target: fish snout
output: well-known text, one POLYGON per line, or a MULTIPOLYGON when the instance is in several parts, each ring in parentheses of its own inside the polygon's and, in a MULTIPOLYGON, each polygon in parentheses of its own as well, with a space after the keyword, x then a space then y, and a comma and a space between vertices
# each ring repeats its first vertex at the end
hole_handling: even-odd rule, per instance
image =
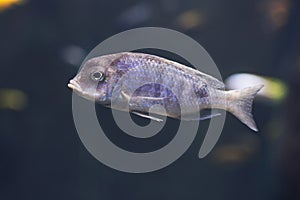
MULTIPOLYGON (((85 85, 80 85, 76 79, 75 78, 71 80, 70 80, 67 86, 72 89, 75 93, 84 98, 93 101, 98 100, 98 98, 99 94, 97 92, 94 87, 88 87, 85 85)), ((99 98, 101 102, 102 99, 103 98, 99 98)))
POLYGON ((73 80, 70 80, 67 86, 71 89, 75 91, 76 92, 82 93, 83 91, 80 85, 76 80, 72 79, 73 80))

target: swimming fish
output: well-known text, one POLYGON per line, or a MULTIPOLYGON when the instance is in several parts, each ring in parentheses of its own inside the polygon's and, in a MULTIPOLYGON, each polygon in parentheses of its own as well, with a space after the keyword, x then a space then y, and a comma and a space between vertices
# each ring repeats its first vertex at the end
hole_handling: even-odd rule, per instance
POLYGON ((264 85, 256 85, 239 90, 233 90, 225 91, 225 87, 224 83, 211 76, 194 69, 173 61, 153 55, 141 53, 124 52, 91 58, 85 62, 78 74, 69 82, 68 87, 72 89, 77 94, 89 100, 93 100, 98 103, 110 108, 124 111, 128 110, 133 113, 142 117, 157 121, 162 121, 159 117, 149 116, 149 110, 153 113, 183 120, 202 120, 211 118, 217 116, 218 114, 202 116, 201 112, 205 109, 213 108, 227 110, 254 131, 258 131, 252 115, 252 103, 255 96, 264 85), (153 105, 160 105, 164 108, 158 109, 150 110, 153 105), (195 118, 195 113, 200 113, 200 117, 195 118))

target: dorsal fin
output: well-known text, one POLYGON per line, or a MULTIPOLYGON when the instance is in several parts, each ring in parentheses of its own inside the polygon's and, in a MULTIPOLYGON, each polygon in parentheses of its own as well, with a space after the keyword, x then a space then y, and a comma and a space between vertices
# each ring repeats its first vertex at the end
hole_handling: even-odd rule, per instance
POLYGON ((195 74, 199 76, 207 82, 207 85, 211 86, 211 87, 219 89, 223 89, 225 88, 225 84, 219 80, 209 75, 203 73, 197 70, 195 70, 195 74))
POLYGON ((223 89, 225 88, 225 84, 219 80, 211 76, 193 68, 189 67, 177 62, 169 60, 165 58, 154 55, 142 53, 135 52, 135 53, 130 52, 126 52, 125 55, 138 55, 143 58, 153 59, 153 58, 166 64, 170 64, 180 70, 181 70, 186 73, 193 74, 198 76, 203 80, 200 80, 204 82, 211 87, 218 89, 223 89))
POLYGON ((225 84, 219 80, 209 75, 199 71, 199 70, 189 67, 177 62, 169 60, 168 59, 153 55, 150 56, 154 57, 158 58, 157 59, 162 61, 165 63, 167 63, 171 64, 181 70, 187 73, 192 74, 199 76, 202 80, 200 81, 207 82, 205 83, 211 87, 219 89, 223 89, 225 88, 225 84))
POLYGON ((219 89, 223 89, 225 88, 225 84, 219 80, 209 75, 199 71, 200 70, 193 69, 195 68, 188 67, 179 63, 177 63, 173 61, 170 61, 174 64, 173 65, 182 70, 186 72, 186 73, 193 74, 200 77, 202 79, 201 81, 205 82, 208 86, 219 89))

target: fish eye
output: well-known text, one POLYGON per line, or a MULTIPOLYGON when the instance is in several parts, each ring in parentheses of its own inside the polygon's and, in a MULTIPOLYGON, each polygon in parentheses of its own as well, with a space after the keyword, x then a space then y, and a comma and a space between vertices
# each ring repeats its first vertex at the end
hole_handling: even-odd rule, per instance
POLYGON ((91 74, 90 78, 94 81, 103 81, 104 79, 104 74, 101 72, 95 72, 91 73, 91 74))

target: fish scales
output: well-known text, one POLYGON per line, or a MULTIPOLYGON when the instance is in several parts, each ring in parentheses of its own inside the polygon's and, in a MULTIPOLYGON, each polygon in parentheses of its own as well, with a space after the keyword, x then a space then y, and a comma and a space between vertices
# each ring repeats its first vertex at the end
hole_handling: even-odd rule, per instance
MULTIPOLYGON (((177 96, 182 99, 182 103, 186 106, 193 106, 199 103, 204 94, 208 95, 208 90, 206 85, 201 81, 200 77, 195 77, 190 74, 185 73, 181 70, 177 68, 173 65, 153 58, 146 58, 144 59, 139 56, 127 57, 129 56, 125 56, 120 59, 120 65, 124 67, 124 64, 129 65, 125 73, 128 73, 126 78, 130 80, 138 75, 138 82, 133 84, 132 82, 132 86, 139 85, 146 81, 152 82, 155 76, 155 83, 166 85, 165 90, 162 91, 161 92, 161 88, 157 91, 154 87, 150 90, 154 93, 150 95, 149 91, 145 91, 149 96, 163 97, 167 93, 171 91, 177 96), (195 94, 200 98, 195 100, 187 99, 193 95, 191 94, 195 94), (167 88, 172 88, 172 90, 166 90, 167 88), (162 95, 157 96, 157 93, 159 93, 162 95)), ((145 90, 149 90, 148 86, 145 90)))
MULTIPOLYGON (((87 61, 83 66, 79 73, 71 80, 68 86, 81 96, 90 100, 94 100, 98 103, 111 108, 126 111, 128 107, 130 112, 136 113, 143 117, 148 117, 144 113, 148 113, 151 107, 157 104, 162 106, 166 111, 165 113, 163 109, 154 111, 156 114, 163 115, 184 120, 190 120, 189 115, 192 116, 196 113, 204 109, 211 108, 223 109, 230 112, 234 115, 243 123, 253 130, 258 131, 251 112, 254 97, 263 86, 257 85, 239 90, 224 91, 225 85, 217 79, 204 73, 173 61, 153 55, 140 53, 122 52, 93 58, 87 61)), ((200 117, 198 120, 210 118, 208 117, 200 117)))

